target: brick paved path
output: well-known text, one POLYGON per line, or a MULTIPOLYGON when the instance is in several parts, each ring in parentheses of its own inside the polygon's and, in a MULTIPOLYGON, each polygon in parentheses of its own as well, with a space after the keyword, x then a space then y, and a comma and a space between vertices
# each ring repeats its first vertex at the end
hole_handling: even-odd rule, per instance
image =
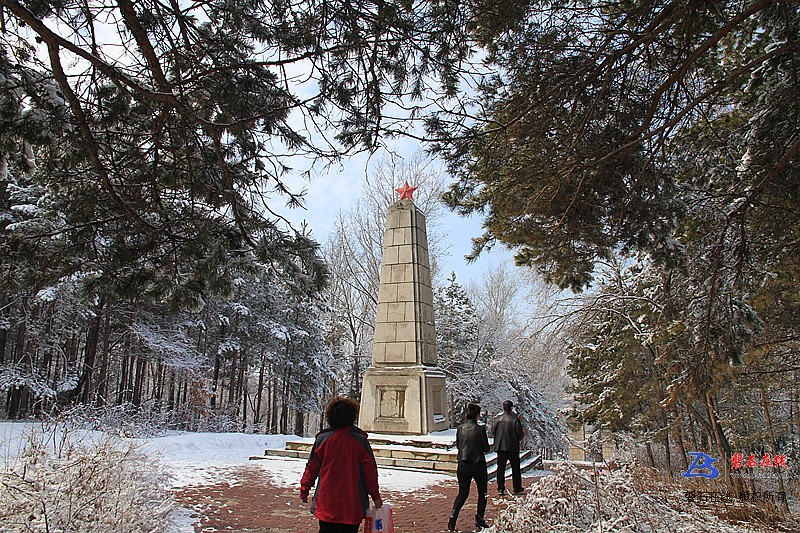
MULTIPOLYGON (((196 532, 232 531, 270 533, 316 533, 318 529, 317 522, 309 512, 310 504, 302 504, 297 487, 272 482, 259 465, 242 465, 223 472, 218 478, 228 480, 216 484, 182 488, 177 493, 178 503, 193 511, 196 532)), ((446 524, 457 490, 457 482, 452 478, 440 484, 411 492, 394 492, 381 489, 384 500, 392 503, 394 508, 395 528, 396 533, 434 533, 447 531, 446 524)), ((469 499, 459 515, 458 531, 473 532, 477 498, 473 486, 469 499)), ((494 516, 503 508, 510 497, 504 499, 495 497, 495 487, 490 483, 486 518, 490 525, 494 516)), ((523 479, 527 486, 531 479, 523 479)))

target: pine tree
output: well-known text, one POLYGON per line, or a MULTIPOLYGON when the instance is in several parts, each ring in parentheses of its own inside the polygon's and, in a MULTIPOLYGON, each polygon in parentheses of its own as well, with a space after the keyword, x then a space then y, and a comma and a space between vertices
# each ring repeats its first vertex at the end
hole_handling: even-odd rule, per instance
POLYGON ((465 405, 471 401, 479 401, 483 394, 484 384, 483 380, 488 368, 490 351, 480 343, 478 333, 479 321, 473 305, 463 287, 457 282, 455 273, 451 273, 445 285, 434 289, 434 305, 437 340, 437 349, 438 364, 446 372, 451 419, 453 423, 458 423, 465 405))
MULTIPOLYGON (((354 9, 350 2, 283 4, 253 0, 238 2, 213 1, 183 6, 178 3, 121 1, 113 6, 90 2, 26 2, 3 0, 0 46, 0 161, 17 175, 34 167, 37 183, 57 199, 61 225, 57 228, 84 262, 93 262, 107 293, 167 300, 176 308, 201 308, 213 292, 225 288, 227 263, 246 255, 281 265, 280 271, 310 291, 321 289, 326 277, 314 242, 275 211, 274 201, 300 206, 303 196, 289 190, 288 176, 307 161, 329 163, 354 152, 378 148, 385 133, 395 134, 412 126, 383 112, 388 105, 404 106, 437 89, 453 94, 458 82, 452 77, 468 46, 453 8, 429 2, 412 5, 363 4, 354 9)), ((57 262, 56 267, 73 272, 80 267, 57 262)))

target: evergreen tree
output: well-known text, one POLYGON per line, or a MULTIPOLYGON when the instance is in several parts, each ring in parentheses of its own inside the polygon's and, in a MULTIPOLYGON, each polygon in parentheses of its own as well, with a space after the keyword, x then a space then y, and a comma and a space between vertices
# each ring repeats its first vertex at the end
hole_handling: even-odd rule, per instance
POLYGON ((211 409, 231 408, 230 416, 247 422, 248 372, 258 357, 260 377, 272 369, 275 382, 259 381, 256 422, 268 403, 271 429, 292 430, 284 397, 295 398, 296 421, 327 379, 326 352, 320 341, 316 294, 323 289, 328 275, 315 243, 304 229, 296 229, 274 209, 276 200, 297 208, 303 201, 286 183, 293 172, 311 172, 354 152, 378 148, 385 134, 396 134, 413 125, 384 113, 386 106, 405 107, 435 90, 454 95, 458 81, 453 77, 468 47, 456 7, 430 2, 408 5, 332 3, 210 2, 183 5, 177 2, 38 2, 0 0, 0 350, 1 379, 12 417, 30 412, 30 400, 49 404, 59 379, 66 383, 61 401, 132 403, 139 406, 150 399, 211 409), (274 346, 254 346, 252 332, 242 327, 262 317, 274 346), (190 372, 168 353, 186 353, 183 336, 197 340, 190 372), (241 293, 266 281, 276 293, 251 302, 241 293), (70 285, 73 301, 48 300, 50 294, 61 294, 61 285, 70 285), (186 318, 183 312, 202 313, 209 306, 211 316, 186 318), (145 313, 172 314, 167 321, 139 315, 145 313), (261 385, 269 388, 270 398, 264 402, 261 385), (290 313, 278 318, 277 307, 290 313), (64 317, 46 327, 51 317, 64 317), (170 345, 165 355, 157 347, 170 345))
MULTIPOLYGON (((499 411, 503 401, 510 399, 516 404, 518 413, 523 417, 526 435, 525 447, 536 450, 546 448, 554 452, 561 452, 563 429, 557 412, 534 384, 534 379, 523 363, 525 357, 515 349, 524 342, 519 331, 511 342, 512 319, 502 314, 479 313, 465 289, 457 282, 455 273, 451 273, 446 285, 434 289, 434 307, 436 315, 437 341, 437 354, 440 366, 448 376, 447 384, 453 424, 459 424, 464 406, 469 402, 480 402, 488 416, 499 411)), ((500 287, 495 283, 492 288, 496 290, 500 287)))
MULTIPOLYGON (((64 236, 79 264, 93 263, 107 292, 167 300, 176 308, 200 308, 215 291, 229 291, 228 263, 243 255, 283 264, 281 271, 306 291, 320 290, 326 276, 313 242, 275 212, 273 201, 299 206, 303 199, 285 183, 293 168, 311 161, 329 163, 356 151, 377 148, 384 133, 397 133, 408 126, 383 111, 387 105, 405 106, 435 89, 454 94, 458 82, 452 77, 468 47, 455 9, 432 2, 409 5, 314 2, 283 4, 253 0, 238 2, 215 1, 186 5, 174 2, 124 0, 113 6, 94 2, 30 2, 3 0, 0 39, 0 157, 4 175, 32 171, 39 185, 59 201, 57 236, 64 236)), ((55 260, 53 267, 70 274, 81 267, 55 260)), ((6 260, 20 262, 24 259, 12 253, 6 260)), ((25 239, 53 237, 36 233, 25 239)))
POLYGON ((478 334, 478 316, 465 290, 456 280, 454 271, 447 279, 447 284, 434 290, 434 303, 437 343, 436 347, 439 366, 444 370, 447 376, 448 394, 451 405, 450 413, 453 423, 458 423, 463 408, 469 401, 479 401, 483 391, 483 377, 488 367, 488 351, 480 349, 478 334))
POLYGON ((575 332, 572 366, 589 417, 638 431, 648 442, 685 440, 725 458, 769 412, 781 414, 773 420, 773 435, 758 434, 762 448, 775 441, 791 416, 777 407, 786 390, 760 372, 790 372, 792 359, 763 354, 786 354, 795 329, 777 334, 792 308, 783 302, 768 310, 762 302, 775 300, 776 280, 791 280, 797 251, 800 132, 798 88, 800 9, 795 2, 702 2, 649 0, 640 2, 512 2, 480 13, 471 29, 479 43, 487 48, 488 74, 463 112, 428 122, 440 139, 437 147, 459 179, 446 196, 452 207, 463 213, 486 212, 486 231, 474 250, 498 240, 515 249, 518 264, 532 266, 558 287, 581 291, 598 282, 579 316, 584 330, 575 332), (738 418, 749 401, 752 417, 738 418), (617 265, 606 278, 604 265, 617 265), (760 385, 746 392, 744 383, 760 385))
POLYGON ((760 240, 752 225, 737 226, 739 221, 761 218, 774 197, 792 203, 798 188, 798 114, 797 87, 800 9, 791 2, 701 2, 648 0, 640 2, 510 2, 481 12, 472 27, 477 40, 488 49, 487 63, 496 70, 479 84, 472 114, 465 112, 428 123, 441 139, 438 147, 459 180, 446 195, 451 205, 462 213, 486 212, 486 230, 475 249, 498 239, 517 250, 517 263, 534 266, 557 286, 580 290, 590 284, 595 265, 620 250, 641 251, 662 262, 675 261, 675 231, 694 203, 724 195, 729 207, 725 229, 742 231, 745 246, 760 240), (685 173, 680 161, 707 162, 709 143, 725 146, 733 172, 730 188, 715 188, 715 180, 706 167, 698 173, 685 173), (703 143, 693 143, 698 131, 705 133, 703 143), (736 135, 729 135, 730 123, 736 124, 736 135))

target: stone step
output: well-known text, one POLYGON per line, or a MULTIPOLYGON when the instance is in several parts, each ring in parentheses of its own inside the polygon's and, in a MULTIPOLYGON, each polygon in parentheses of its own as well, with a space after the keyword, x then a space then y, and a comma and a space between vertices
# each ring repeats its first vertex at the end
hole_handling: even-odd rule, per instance
MULTIPOLYGON (((409 448, 394 446, 372 445, 373 453, 376 458, 382 457, 389 459, 402 459, 426 461, 457 463, 457 450, 409 448)), ((301 457, 308 458, 312 444, 303 442, 290 442, 286 442, 286 450, 265 450, 265 455, 278 455, 290 457, 301 457), (281 452, 278 454, 273 452, 281 452)), ((486 453, 487 464, 493 464, 496 460, 496 455, 494 452, 486 453)))
MULTIPOLYGON (((449 442, 418 440, 412 438, 406 439, 399 437, 395 439, 370 437, 369 441, 372 447, 381 446, 400 446, 410 448, 419 448, 427 451, 434 450, 441 450, 446 451, 455 448, 455 442, 449 442)), ((313 446, 314 438, 306 438, 299 440, 286 442, 286 449, 309 450, 313 446)))
POLYGON ((412 437, 405 439, 401 437, 396 438, 396 439, 384 438, 370 436, 369 441, 372 446, 378 445, 382 445, 386 446, 391 445, 393 446, 398 445, 415 447, 425 449, 448 450, 455 446, 455 441, 450 442, 446 442, 426 440, 419 440, 412 437))
MULTIPOLYGON (((522 473, 536 469, 543 469, 542 455, 534 455, 533 450, 524 450, 520 452, 520 469, 522 473)), ((487 461, 488 478, 491 480, 496 478, 497 471, 496 458, 496 454, 494 460, 490 463, 487 461)), ((511 468, 509 463, 506 468, 506 479, 510 479, 511 475, 511 468)))
MULTIPOLYGON (((376 458, 381 457, 395 459, 401 459, 444 462, 457 462, 457 452, 446 448, 423 448, 415 446, 396 445, 394 444, 389 445, 371 441, 370 442, 373 452, 376 458)), ((304 457, 308 457, 314 441, 287 441, 285 447, 285 451, 304 452, 304 457)), ((276 450, 266 450, 265 454, 271 452, 276 450)))
MULTIPOLYGON (((386 456, 381 456, 376 453, 375 458, 378 465, 382 467, 428 471, 451 474, 455 474, 457 467, 457 463, 446 459, 444 460, 436 460, 434 455, 425 459, 416 459, 386 456)), ((270 457, 283 457, 307 460, 311 451, 271 449, 273 450, 265 450, 265 456, 252 456, 249 460, 259 460, 266 459, 270 457)))
MULTIPOLYGON (((453 475, 457 470, 457 450, 425 449, 413 447, 409 448, 400 446, 386 446, 375 444, 372 448, 378 465, 384 467, 439 472, 453 475)), ((286 457, 307 460, 310 454, 310 450, 313 442, 295 441, 288 441, 285 449, 266 449, 264 456, 249 457, 253 460, 264 459, 268 457, 286 457)), ((521 470, 525 472, 534 468, 541 467, 541 456, 533 456, 532 450, 521 451, 521 470)), ((496 453, 490 452, 486 456, 489 479, 496 477, 496 453)), ((510 465, 507 470, 510 477, 510 465)))

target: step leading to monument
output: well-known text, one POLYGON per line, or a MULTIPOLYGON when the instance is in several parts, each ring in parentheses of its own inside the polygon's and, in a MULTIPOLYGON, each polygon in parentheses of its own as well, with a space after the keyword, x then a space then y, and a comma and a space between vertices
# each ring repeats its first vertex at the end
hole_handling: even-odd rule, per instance
MULTIPOLYGON (((452 443, 448 446, 443 442, 420 441, 412 441, 400 438, 395 440, 382 436, 376 439, 370 438, 370 443, 377 463, 380 467, 424 471, 454 475, 457 470, 457 450, 452 443)), ((308 460, 314 439, 301 439, 286 442, 285 449, 267 449, 263 456, 252 456, 251 460, 266 459, 272 457, 281 457, 308 460)), ((541 456, 535 456, 531 450, 525 450, 520 453, 522 472, 541 467, 541 456)), ((497 464, 497 454, 489 451, 486 456, 489 479, 496 477, 497 464)), ((507 468, 507 477, 511 475, 510 464, 507 468)))

